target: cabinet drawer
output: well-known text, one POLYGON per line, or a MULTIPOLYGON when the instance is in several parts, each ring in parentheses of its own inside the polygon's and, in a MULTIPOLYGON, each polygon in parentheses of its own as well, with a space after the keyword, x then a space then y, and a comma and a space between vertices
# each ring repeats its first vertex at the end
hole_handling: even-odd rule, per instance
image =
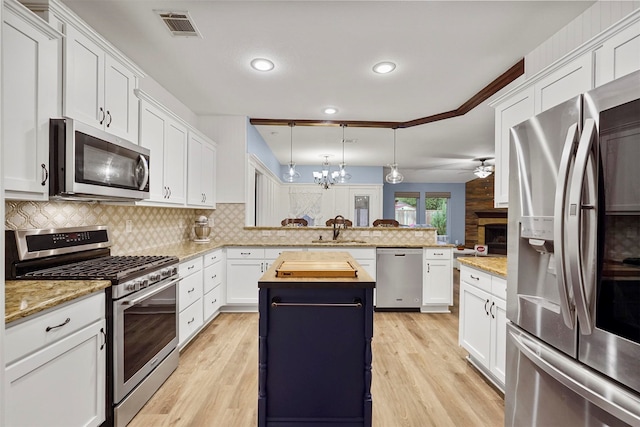
POLYGON ((201 298, 203 294, 202 285, 203 287, 202 276, 199 274, 194 274, 182 279, 179 286, 179 305, 180 311, 183 311, 197 300, 201 298))
POLYGON ((425 254, 425 259, 451 259, 452 255, 451 254, 451 249, 424 248, 425 254))
POLYGON ((264 248, 227 248, 227 259, 264 259, 264 248))
POLYGON ((495 296, 504 300, 506 300, 507 288, 507 281, 501 277, 491 276, 491 293, 495 296))
POLYGON ((209 292, 216 287, 220 285, 222 281, 223 267, 223 263, 218 262, 212 265, 205 267, 204 272, 204 284, 203 291, 205 294, 209 292))
POLYGON ((202 257, 198 257, 192 260, 180 263, 179 268, 179 274, 181 277, 185 277, 194 273, 201 270, 203 262, 202 257))
POLYGON ((204 265, 205 267, 221 261, 223 260, 223 250, 219 249, 204 255, 204 265))
POLYGON ((283 252, 287 251, 300 251, 301 249, 302 248, 286 247, 279 247, 275 248, 266 248, 264 251, 264 258, 271 261, 277 259, 283 252))
POLYGON ((17 359, 33 352, 47 345, 57 341, 83 328, 100 319, 105 317, 105 297, 104 292, 98 292, 88 297, 14 326, 10 326, 6 329, 5 362, 8 364, 17 359), (46 331, 52 326, 57 328, 46 331))
POLYGON ((487 292, 491 293, 491 275, 478 270, 462 266, 460 270, 460 280, 477 287, 487 292))
POLYGON ((207 320, 212 316, 219 310, 222 305, 221 296, 221 291, 222 287, 217 287, 205 294, 203 299, 204 319, 207 320))
POLYGON ((179 343, 181 345, 191 336, 200 329, 203 324, 203 307, 201 303, 197 303, 190 306, 179 314, 179 343))

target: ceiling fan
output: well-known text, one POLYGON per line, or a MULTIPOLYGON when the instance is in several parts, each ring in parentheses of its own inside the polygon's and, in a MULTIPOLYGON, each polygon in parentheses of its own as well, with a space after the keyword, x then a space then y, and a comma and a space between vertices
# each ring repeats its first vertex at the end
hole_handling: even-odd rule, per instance
POLYGON ((494 166, 492 165, 485 165, 485 161, 489 160, 494 158, 476 158, 478 159, 474 159, 474 161, 480 161, 481 165, 477 166, 473 171, 474 175, 475 175, 480 178, 487 178, 494 170, 494 166))
POLYGON ((495 157, 482 157, 478 158, 464 160, 458 160, 457 162, 438 166, 432 167, 432 169, 441 170, 456 170, 461 171, 458 173, 473 173, 477 176, 481 178, 485 178, 491 174, 494 170, 494 166, 485 164, 489 160, 491 160, 495 157), (475 166, 470 162, 481 162, 480 165, 475 166))

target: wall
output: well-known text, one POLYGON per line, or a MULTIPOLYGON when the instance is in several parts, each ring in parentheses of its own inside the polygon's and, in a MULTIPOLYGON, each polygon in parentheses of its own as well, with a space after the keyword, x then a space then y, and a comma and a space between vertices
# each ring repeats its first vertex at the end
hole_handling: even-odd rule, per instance
MULTIPOLYGON (((395 218, 395 192, 420 192, 420 199, 417 206, 425 207, 425 192, 451 192, 448 215, 449 213, 449 241, 452 243, 456 241, 465 242, 465 184, 451 183, 452 184, 442 183, 427 184, 425 183, 412 183, 390 184, 385 183, 383 187, 383 214, 384 218, 395 218)), ((417 223, 422 225, 425 221, 425 214, 424 209, 418 209, 417 218, 417 223)))
POLYGON ((282 167, 256 128, 247 121, 247 149, 248 153, 253 154, 258 157, 263 164, 281 180, 282 172, 282 167))
POLYGON ((475 211, 486 211, 493 210, 503 212, 507 209, 494 209, 494 179, 495 175, 491 174, 490 176, 484 179, 477 178, 466 183, 465 188, 466 197, 465 210, 465 246, 472 249, 478 241, 477 229, 478 225, 478 218, 475 211))
POLYGON ((596 1, 596 3, 531 52, 525 56, 525 66, 527 79, 531 77, 539 71, 586 42, 635 10, 640 8, 640 1, 636 0, 612 1, 596 1))
POLYGON ((134 206, 121 206, 109 204, 82 202, 26 202, 6 201, 4 205, 5 209, 5 229, 53 228, 95 225, 107 225, 112 243, 112 254, 129 254, 142 251, 149 248, 191 240, 194 220, 200 215, 212 217, 212 210, 203 210, 179 208, 169 208, 134 206), (126 220, 132 220, 133 232, 126 233, 126 220))

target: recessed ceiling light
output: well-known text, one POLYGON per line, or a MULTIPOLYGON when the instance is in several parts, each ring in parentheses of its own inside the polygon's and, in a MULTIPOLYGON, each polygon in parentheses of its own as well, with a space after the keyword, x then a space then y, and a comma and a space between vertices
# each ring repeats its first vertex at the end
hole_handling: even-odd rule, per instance
POLYGON ((259 71, 269 71, 273 69, 275 64, 271 61, 267 59, 261 58, 256 58, 251 61, 251 67, 259 71))
POLYGON ((338 109, 334 107, 328 107, 323 110, 323 112, 326 114, 334 114, 338 112, 338 109))
POLYGON ((392 72, 396 67, 396 63, 385 61, 387 62, 380 62, 373 66, 373 71, 380 74, 384 74, 392 72))

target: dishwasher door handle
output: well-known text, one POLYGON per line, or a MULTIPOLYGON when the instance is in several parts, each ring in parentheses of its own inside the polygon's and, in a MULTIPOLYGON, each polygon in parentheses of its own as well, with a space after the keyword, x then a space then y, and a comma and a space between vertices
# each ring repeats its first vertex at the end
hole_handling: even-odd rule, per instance
POLYGON ((407 254, 394 254, 394 256, 398 257, 402 256, 403 257, 407 254))

